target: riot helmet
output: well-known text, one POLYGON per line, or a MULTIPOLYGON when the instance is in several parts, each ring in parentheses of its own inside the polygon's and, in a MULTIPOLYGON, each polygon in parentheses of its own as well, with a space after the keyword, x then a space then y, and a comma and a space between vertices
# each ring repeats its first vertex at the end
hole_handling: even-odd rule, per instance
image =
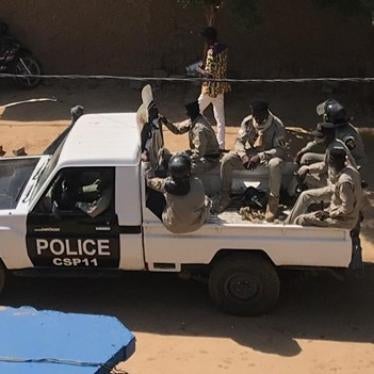
POLYGON ((347 123, 348 119, 346 111, 343 105, 337 101, 333 99, 329 99, 324 102, 319 104, 316 108, 316 111, 319 116, 323 116, 324 120, 332 123, 337 126, 347 123))
POLYGON ((170 176, 174 179, 180 179, 189 178, 191 174, 191 161, 190 157, 186 154, 181 153, 175 155, 170 159, 168 168, 170 176))
POLYGON ((180 196, 184 196, 188 194, 190 190, 191 163, 190 157, 186 154, 181 153, 177 154, 170 159, 168 169, 170 175, 167 179, 165 185, 165 191, 173 195, 180 196))

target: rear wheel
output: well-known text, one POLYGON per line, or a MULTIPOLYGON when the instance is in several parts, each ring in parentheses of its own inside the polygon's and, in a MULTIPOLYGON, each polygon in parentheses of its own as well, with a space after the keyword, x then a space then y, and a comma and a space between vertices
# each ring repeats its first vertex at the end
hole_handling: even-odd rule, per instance
MULTIPOLYGON (((42 69, 40 63, 31 55, 26 54, 19 57, 16 63, 15 68, 15 74, 22 75, 42 75, 42 69)), ((21 87, 26 88, 33 88, 40 84, 42 78, 27 77, 25 78, 16 78, 17 82, 21 87)))
POLYGON ((280 287, 280 283, 278 275, 273 265, 266 259, 258 255, 244 254, 242 255, 229 255, 215 262, 209 278, 209 289, 212 300, 219 308, 228 313, 238 315, 258 315, 269 311, 274 307, 279 297, 280 287))

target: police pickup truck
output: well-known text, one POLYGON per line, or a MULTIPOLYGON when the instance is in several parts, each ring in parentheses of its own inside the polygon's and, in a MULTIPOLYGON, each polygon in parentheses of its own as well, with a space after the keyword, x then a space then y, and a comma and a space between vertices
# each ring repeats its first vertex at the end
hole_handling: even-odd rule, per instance
POLYGON ((349 231, 341 229, 311 228, 279 224, 258 224, 242 221, 239 213, 231 212, 211 217, 210 221, 199 230, 189 234, 173 234, 167 231, 160 220, 146 206, 145 167, 141 159, 139 130, 134 113, 119 114, 99 114, 82 116, 52 154, 35 157, 4 158, 0 160, 0 290, 4 286, 6 274, 37 270, 38 274, 54 271, 74 276, 85 272, 141 271, 187 273, 207 276, 212 300, 221 309, 230 313, 252 315, 266 312, 274 306, 279 296, 280 286, 278 271, 281 266, 304 269, 326 268, 349 268, 352 254, 352 245, 349 231))

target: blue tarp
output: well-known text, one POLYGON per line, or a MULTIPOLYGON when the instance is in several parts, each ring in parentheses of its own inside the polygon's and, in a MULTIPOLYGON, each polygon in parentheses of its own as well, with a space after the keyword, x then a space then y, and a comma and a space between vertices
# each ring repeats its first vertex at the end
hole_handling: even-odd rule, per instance
POLYGON ((112 368, 118 363, 126 360, 135 352, 135 339, 132 333, 126 328, 114 317, 77 314, 70 314, 51 311, 37 311, 32 308, 24 307, 19 309, 7 308, 0 309, 0 374, 81 374, 96 374, 109 373, 108 368, 112 368), (6 362, 7 358, 15 362, 6 362), (32 362, 23 362, 31 359, 32 362))

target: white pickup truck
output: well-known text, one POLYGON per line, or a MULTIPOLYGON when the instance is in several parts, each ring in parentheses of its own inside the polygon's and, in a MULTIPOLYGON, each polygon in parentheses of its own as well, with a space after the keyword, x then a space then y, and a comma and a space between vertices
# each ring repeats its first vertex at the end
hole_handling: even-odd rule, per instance
MULTIPOLYGON (((279 296, 280 286, 278 268, 285 267, 305 269, 326 268, 349 268, 352 254, 352 245, 349 231, 341 229, 311 228, 279 224, 255 224, 243 221, 238 213, 232 212, 214 216, 198 231, 188 234, 173 234, 167 231, 160 220, 146 207, 145 168, 140 158, 140 136, 135 113, 86 115, 81 117, 52 156, 5 158, 0 160, 0 290, 4 286, 6 274, 27 270, 64 272, 70 275, 87 272, 119 271, 186 272, 208 275, 210 296, 219 308, 230 313, 252 315, 266 312, 274 306, 279 296), (91 204, 88 196, 73 192, 73 187, 91 185, 102 179, 106 179, 106 207, 99 215, 90 215, 78 208, 79 204, 91 204)), ((103 194, 90 198, 97 202, 103 194)))

